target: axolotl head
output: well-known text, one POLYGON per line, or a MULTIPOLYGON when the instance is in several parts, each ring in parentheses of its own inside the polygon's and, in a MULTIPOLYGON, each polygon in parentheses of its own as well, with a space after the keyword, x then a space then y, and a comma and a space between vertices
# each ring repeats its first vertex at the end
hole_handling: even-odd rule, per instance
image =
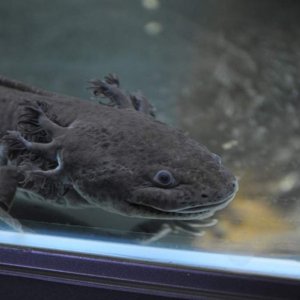
MULTIPOLYGON (((87 201, 106 210, 128 216, 148 218, 185 220, 198 218, 203 219, 212 215, 218 210, 222 209, 233 199, 238 187, 237 181, 233 174, 224 167, 219 156, 211 152, 206 148, 182 132, 142 114, 129 110, 116 110, 105 120, 98 118, 98 123, 94 119, 90 123, 78 124, 72 129, 73 133, 70 142, 74 144, 73 149, 68 155, 68 159, 72 164, 72 170, 71 175, 74 188, 87 201)), ((65 143, 69 143, 67 137, 65 143)))

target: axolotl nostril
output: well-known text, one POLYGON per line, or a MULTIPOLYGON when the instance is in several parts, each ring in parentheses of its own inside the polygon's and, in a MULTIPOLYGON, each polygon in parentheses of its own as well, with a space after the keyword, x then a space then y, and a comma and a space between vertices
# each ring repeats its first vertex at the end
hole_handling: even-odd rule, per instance
POLYGON ((95 95, 108 98, 111 102, 106 105, 93 101, 83 101, 79 99, 55 94, 25 85, 19 82, 0 77, 0 163, 0 202, 2 214, 7 223, 16 228, 20 228, 19 223, 8 215, 17 189, 54 204, 74 207, 99 207, 108 211, 128 216, 157 219, 180 220, 206 219, 227 205, 233 198, 237 190, 237 181, 233 174, 222 165, 220 157, 181 131, 171 127, 155 119, 155 110, 148 100, 140 94, 130 94, 121 89, 118 77, 110 74, 103 80, 93 80, 91 88, 95 95))

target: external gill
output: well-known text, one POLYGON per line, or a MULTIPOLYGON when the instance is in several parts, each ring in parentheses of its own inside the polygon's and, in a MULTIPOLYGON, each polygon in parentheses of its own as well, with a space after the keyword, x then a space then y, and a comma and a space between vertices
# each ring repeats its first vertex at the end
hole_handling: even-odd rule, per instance
POLYGON ((55 168, 47 170, 40 169, 35 166, 27 167, 30 162, 26 162, 27 166, 20 166, 25 172, 26 175, 36 175, 48 177, 58 176, 63 170, 64 165, 63 162, 61 145, 59 141, 59 137, 63 136, 67 129, 56 124, 50 120, 44 112, 41 104, 37 102, 37 106, 27 104, 24 108, 25 112, 20 117, 19 124, 26 134, 34 139, 34 137, 39 136, 44 131, 49 135, 52 140, 50 142, 46 143, 35 142, 27 140, 19 131, 7 131, 7 134, 2 138, 6 144, 8 149, 8 153, 13 153, 20 151, 27 151, 33 153, 38 153, 39 156, 42 156, 52 161, 56 161, 57 165, 55 168))
POLYGON ((18 131, 8 131, 8 133, 5 137, 6 140, 11 140, 16 139, 18 143, 22 143, 26 150, 33 151, 33 152, 37 151, 46 156, 52 156, 52 152, 56 152, 56 158, 57 164, 56 168, 48 170, 43 170, 33 167, 29 169, 26 165, 21 166, 21 169, 23 169, 26 175, 25 176, 26 178, 24 184, 26 183, 27 179, 34 175, 46 176, 47 177, 57 176, 61 174, 63 170, 62 150, 57 149, 57 145, 52 142, 47 144, 41 143, 36 143, 28 141, 24 138, 21 135, 18 131))
POLYGON ((25 101, 24 106, 24 112, 19 116, 18 127, 27 135, 31 137, 39 137, 37 138, 43 137, 47 135, 54 139, 59 136, 63 134, 67 129, 58 125, 49 119, 47 115, 45 114, 45 110, 47 110, 47 105, 44 103, 37 102, 37 105, 27 104, 25 101))

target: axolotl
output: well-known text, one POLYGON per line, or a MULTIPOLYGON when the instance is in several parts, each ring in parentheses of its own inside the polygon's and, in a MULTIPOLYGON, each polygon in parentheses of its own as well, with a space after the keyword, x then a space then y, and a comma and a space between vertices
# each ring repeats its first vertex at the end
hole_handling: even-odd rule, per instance
POLYGON ((110 102, 105 104, 95 101, 85 100, 46 91, 0 76, 0 220, 18 231, 23 231, 20 222, 11 216, 10 212, 17 190, 27 197, 33 196, 56 205, 78 208, 87 207, 98 207, 114 213, 134 217, 169 220, 203 220, 210 217, 217 211, 224 208, 234 197, 238 188, 237 180, 233 174, 224 167, 219 156, 209 151, 206 147, 190 137, 184 132, 155 119, 155 111, 149 101, 140 93, 131 94, 121 88, 118 76, 110 74, 102 80, 93 80, 91 88, 95 96, 106 97, 110 102))

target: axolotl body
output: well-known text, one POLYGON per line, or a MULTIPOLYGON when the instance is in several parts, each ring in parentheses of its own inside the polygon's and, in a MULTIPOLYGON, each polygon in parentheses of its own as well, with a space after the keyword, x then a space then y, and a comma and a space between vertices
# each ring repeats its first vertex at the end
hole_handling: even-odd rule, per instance
POLYGON ((94 101, 87 101, 44 91, 4 77, 0 77, 0 219, 17 230, 21 230, 21 224, 9 214, 17 189, 29 197, 34 196, 54 204, 77 208, 86 207, 100 207, 105 210, 128 216, 156 219, 177 220, 202 220, 212 216, 216 211, 225 207, 233 198, 237 190, 237 181, 234 175, 224 167, 219 156, 213 153, 183 132, 167 125, 155 119, 153 108, 147 99, 140 94, 130 94, 121 89, 118 78, 114 75, 109 75, 103 80, 92 80, 92 89, 95 95, 107 97, 113 105, 104 105, 94 101))

